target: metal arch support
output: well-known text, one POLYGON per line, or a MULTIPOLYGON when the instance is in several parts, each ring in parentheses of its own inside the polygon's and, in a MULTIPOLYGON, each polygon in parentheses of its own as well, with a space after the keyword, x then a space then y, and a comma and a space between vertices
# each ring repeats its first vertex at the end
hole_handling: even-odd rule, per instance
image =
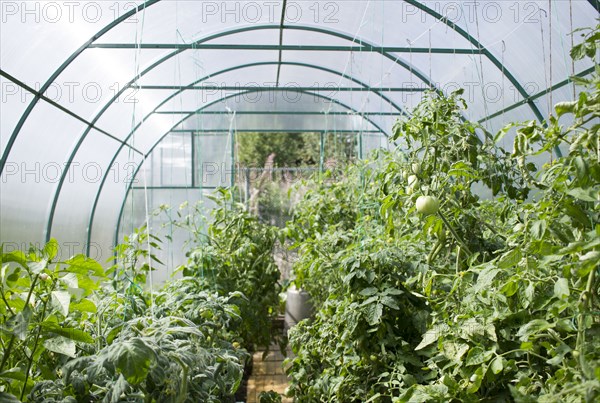
MULTIPOLYGON (((175 124, 163 135, 162 135, 144 156, 144 161, 140 164, 132 175, 125 194, 119 214, 115 235, 115 245, 118 240, 118 234, 123 210, 130 190, 132 186, 133 181, 137 175, 147 157, 151 154, 155 147, 176 127, 191 117, 196 115, 203 110, 233 97, 256 92, 258 90, 250 90, 229 95, 211 102, 205 105, 193 113, 190 113, 175 124)), ((101 192, 107 177, 105 173, 96 196, 89 220, 87 239, 88 250, 85 252, 89 254, 89 250, 95 213, 101 192)), ((319 94, 306 91, 297 91, 333 102, 353 112, 358 113, 355 109, 335 99, 319 94)), ((362 117, 387 137, 385 131, 370 119, 364 116, 362 117)), ((121 147, 113 159, 113 163, 122 147, 121 147)), ((138 129, 136 127, 134 131, 138 129)))
MULTIPOLYGON (((196 115, 203 110, 215 104, 219 103, 236 96, 256 92, 256 90, 251 90, 229 95, 214 101, 204 106, 193 113, 189 114, 174 125, 163 135, 161 136, 145 155, 144 160, 133 173, 127 187, 119 213, 115 232, 114 241, 115 245, 117 244, 120 225, 127 199, 132 187, 132 185, 144 162, 160 142, 180 124, 191 117, 196 115)), ((317 97, 331 101, 352 111, 356 112, 354 109, 334 99, 316 93, 312 93, 308 91, 298 91, 300 92, 316 96, 317 97)), ((90 218, 88 237, 88 245, 90 244, 91 238, 91 230, 94 217, 92 215, 90 218)), ((365 118, 370 123, 379 130, 380 133, 387 137, 386 133, 377 125, 369 119, 365 118)), ((96 196, 99 197, 99 192, 96 196)), ((89 255, 89 250, 87 252, 89 255)))
MULTIPOLYGON (((257 62, 231 67, 211 74, 203 77, 175 92, 165 99, 148 114, 140 122, 134 129, 123 141, 125 144, 144 121, 145 121, 163 105, 186 89, 210 78, 232 71, 245 68, 267 65, 277 65, 279 62, 257 62)), ((66 178, 66 171, 69 169, 65 169, 62 174, 56 188, 47 223, 45 233, 46 242, 50 239, 53 222, 59 197, 66 178)), ((345 76, 336 70, 308 63, 292 62, 282 62, 281 65, 290 65, 316 69, 340 76, 345 76)), ((117 94, 102 108, 92 122, 96 123, 103 114, 121 94, 127 88, 133 84, 133 80, 117 94)), ((82 135, 72 151, 65 167, 69 168, 76 154, 90 130, 89 127, 82 135)), ((383 99, 388 103, 402 115, 407 115, 406 111, 400 106, 376 89, 371 90, 383 99)), ((361 81, 348 75, 346 78, 357 84, 365 88, 371 89, 371 87, 361 81)), ((120 147, 109 164, 109 168, 113 163, 123 147, 120 147)))
MULTIPOLYGON (((438 92, 442 93, 423 73, 406 62, 385 52, 371 44, 349 36, 341 32, 314 27, 302 26, 283 26, 283 28, 304 30, 326 34, 376 49, 375 51, 379 53, 408 70, 438 92)), ((243 32, 249 32, 257 30, 272 29, 281 29, 282 25, 263 25, 257 26, 245 27, 229 30, 214 34, 196 41, 195 44, 200 44, 215 39, 243 32)), ((138 75, 138 79, 156 67, 187 49, 178 49, 155 62, 138 75)), ((136 81, 134 79, 121 89, 102 109, 91 122, 95 124, 101 116, 116 99, 136 81)), ((66 166, 68 168, 72 162, 74 156, 90 131, 89 126, 77 143, 72 152, 66 166)), ((97 35, 86 43, 81 49, 70 57, 69 64, 73 60, 95 40, 102 35, 97 35)), ((46 228, 46 239, 50 234, 49 228, 52 226, 52 222, 56 207, 55 203, 53 202, 51 209, 51 217, 49 217, 46 228)), ((59 185, 59 194, 66 176, 68 169, 64 169, 59 185)), ((20 126, 18 126, 13 134, 12 140, 16 139, 20 126)), ((23 123, 29 114, 25 112, 22 117, 23 123)), ((7 158, 10 150, 7 146, 5 153, 7 158)), ((111 30, 113 26, 110 25, 105 28, 106 31, 111 30)), ((154 4, 157 0, 152 0, 148 5, 154 4)), ((129 13, 124 15, 124 19, 129 18, 129 13)), ((62 68, 58 70, 56 76, 62 72, 62 68)), ((58 199, 56 192, 54 202, 58 199)), ((56 78, 53 76, 52 81, 56 78)), ((120 152, 120 148, 116 153, 120 152)), ((33 101, 31 107, 33 108, 33 101)))
MULTIPOLYGON (((480 42, 459 26, 445 17, 418 1, 414 0, 403 0, 406 2, 414 6, 435 18, 439 20, 462 36, 481 51, 498 69, 502 71, 507 78, 516 88, 525 100, 529 97, 528 93, 520 83, 508 69, 504 68, 501 62, 484 46, 480 42)), ((540 122, 544 120, 544 118, 539 109, 533 102, 532 100, 528 100, 527 103, 536 117, 540 122)))
MULTIPOLYGON (((276 25, 272 26, 266 26, 248 27, 231 30, 209 36, 196 42, 197 44, 221 37, 237 33, 250 31, 258 29, 283 29, 281 28, 308 30, 334 36, 354 42, 363 45, 373 47, 372 45, 352 37, 340 32, 313 27, 276 25)), ((118 24, 144 8, 156 3, 159 0, 151 0, 125 14, 119 19, 110 24, 89 40, 68 59, 53 75, 45 85, 40 92, 43 92, 54 80, 71 62, 97 39, 118 24)), ((38 100, 34 100, 22 116, 20 121, 7 145, 0 168, 3 168, 6 159, 21 127, 38 100)), ((381 54, 396 63, 411 71, 430 86, 435 88, 434 86, 426 76, 399 58, 394 57, 388 53, 380 51, 381 54)), ((146 73, 172 57, 185 50, 181 49, 171 53, 152 65, 143 72, 140 76, 146 73)), ((131 81, 127 86, 123 87, 119 94, 105 106, 101 112, 102 114, 118 96, 132 84, 131 81)), ((78 149, 83 139, 89 132, 89 128, 80 140, 76 147, 78 149)), ((97 115, 94 122, 101 116, 97 115)), ((438 15, 438 18, 443 19, 444 18, 438 15)), ((453 26, 453 29, 461 28, 453 26)), ((480 45, 475 40, 477 46, 480 45)), ((48 236, 50 231, 46 231, 48 236)), ((53 203, 53 211, 55 207, 53 203)))
MULTIPOLYGON (((288 29, 295 29, 311 31, 333 36, 376 49, 376 52, 381 54, 395 63, 410 71, 438 93, 442 92, 421 72, 408 63, 381 50, 369 43, 357 39, 340 32, 315 27, 301 26, 283 26, 288 29)), ((280 29, 281 25, 264 25, 258 26, 245 27, 229 30, 214 34, 196 41, 195 44, 199 44, 223 37, 243 32, 268 29, 280 29)), ((187 49, 177 49, 152 64, 136 77, 140 78, 158 66, 187 49)), ((120 95, 134 84, 135 80, 134 78, 118 92, 101 110, 91 122, 95 124, 101 116, 120 95)), ((79 139, 72 152, 66 166, 69 167, 76 153, 90 130, 89 126, 79 139)), ((50 230, 56 207, 54 201, 51 208, 51 216, 48 221, 46 231, 46 238, 50 237, 50 230)), ((64 169, 58 188, 59 194, 66 176, 67 169, 64 169)), ((8 148, 5 152, 7 157, 10 150, 8 148)), ((152 0, 149 5, 154 4, 157 0, 152 0)), ((55 193, 55 201, 59 198, 55 193)), ((120 147, 116 154, 120 153, 120 147)), ((86 47, 92 43, 85 44, 86 47)), ((25 113, 23 116, 26 119, 25 113)))
MULTIPOLYGON (((528 97, 528 99, 524 99, 506 107, 501 110, 482 118, 477 122, 481 123, 485 122, 521 106, 526 104, 528 100, 534 100, 539 98, 568 84, 573 82, 572 78, 570 77, 564 80, 528 97)), ((573 75, 573 77, 584 77, 595 71, 595 67, 591 67, 573 75)))
MULTIPOLYGON (((265 29, 289 29, 304 30, 326 34, 366 46, 374 49, 379 53, 408 70, 439 93, 442 93, 430 80, 426 75, 403 60, 379 49, 371 44, 334 30, 305 26, 288 26, 280 24, 278 25, 268 25, 245 27, 226 31, 208 36, 194 43, 198 44, 222 37, 239 33, 265 29)), ((442 21, 467 39, 479 49, 483 49, 484 53, 498 68, 502 67, 498 60, 485 48, 481 44, 462 29, 439 14, 425 6, 412 0, 405 0, 442 21)), ((152 0, 126 14, 122 18, 109 25, 102 31, 90 40, 75 53, 71 57, 51 78, 45 87, 39 92, 43 92, 66 66, 98 38, 117 24, 140 10, 157 2, 159 0, 152 0)), ((23 115, 8 144, 0 168, 0 173, 4 166, 5 160, 21 127, 37 100, 33 100, 28 109, 23 115)), ((187 49, 178 49, 154 63, 142 72, 139 76, 140 77, 164 62, 187 49)), ((94 124, 106 110, 126 89, 130 88, 134 81, 133 79, 115 95, 92 121, 94 124)), ((514 77, 505 69, 505 74, 524 97, 526 92, 514 77)), ((72 153, 67 166, 71 163, 75 154, 90 130, 89 127, 80 139, 72 153)), ((51 216, 48 221, 46 233, 47 238, 49 235, 56 206, 54 202, 51 209, 51 216)), ((530 106, 539 119, 544 120, 537 107, 533 103, 529 102, 530 106)), ((59 193, 65 178, 61 178, 57 194, 59 193)), ((55 203, 58 197, 55 193, 55 203)))
MULTIPOLYGON (((79 48, 65 60, 43 85, 39 89, 38 93, 43 94, 63 71, 85 50, 95 41, 122 22, 139 12, 161 0, 149 0, 144 3, 139 5, 113 21, 89 39, 79 48)), ((40 99, 40 97, 36 95, 21 116, 7 143, 4 151, 0 160, 0 175, 3 171, 7 160, 16 139, 25 122, 40 99)))
MULTIPOLYGON (((439 93, 441 92, 424 74, 414 67, 401 59, 379 49, 373 45, 345 34, 341 32, 314 27, 302 26, 284 26, 284 28, 311 31, 333 36, 376 49, 375 51, 410 71, 428 85, 439 93)), ((199 44, 223 37, 243 32, 247 32, 266 29, 281 29, 282 25, 263 25, 259 26, 244 27, 225 31, 206 37, 195 42, 195 44, 199 44)), ((156 67, 187 49, 177 49, 154 63, 147 68, 136 77, 141 77, 156 67)), ((121 89, 102 109, 91 122, 95 123, 117 98, 134 83, 134 79, 121 89)), ((89 126, 77 143, 69 158, 67 166, 72 162, 75 154, 90 131, 89 126)), ((46 226, 46 238, 49 238, 53 218, 56 208, 55 202, 51 208, 51 215, 46 226)), ((72 55, 73 60, 98 37, 95 37, 86 43, 77 54, 72 55)), ((61 178, 59 186, 62 188, 66 175, 66 168, 61 178)), ((5 152, 7 158, 10 151, 8 148, 5 152)), ((109 25, 106 29, 106 32, 113 27, 109 25)), ((54 201, 59 200, 56 192, 54 201)), ((27 115, 23 114, 22 119, 26 119, 27 115)), ((13 133, 15 139, 18 132, 13 133)), ((116 154, 120 153, 120 147, 116 154)), ((126 19, 131 15, 126 15, 126 19)), ((159 0, 153 0, 154 3, 159 0)))
POLYGON ((408 114, 404 108, 397 104, 378 89, 372 88, 367 84, 353 77, 332 69, 310 63, 298 62, 258 62, 245 64, 236 66, 221 70, 201 78, 185 86, 183 86, 172 94, 157 106, 153 111, 154 112, 170 100, 184 91, 192 88, 196 85, 208 79, 216 76, 240 69, 253 67, 279 64, 289 66, 295 66, 315 69, 343 77, 374 93, 383 99, 402 115, 408 116, 408 114))

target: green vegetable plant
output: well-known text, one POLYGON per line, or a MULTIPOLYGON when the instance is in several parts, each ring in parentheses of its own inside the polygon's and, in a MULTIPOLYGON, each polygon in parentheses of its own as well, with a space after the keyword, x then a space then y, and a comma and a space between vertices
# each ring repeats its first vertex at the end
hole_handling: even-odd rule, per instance
MULTIPOLYGON (((543 124, 532 122, 510 124, 494 136, 478 124, 463 119, 464 102, 459 91, 445 98, 429 92, 410 117, 400 120, 393 129, 399 150, 380 152, 346 170, 338 182, 315 180, 285 231, 300 255, 294 267, 297 285, 311 292, 318 310, 313 321, 304 321, 290 331, 290 344, 296 356, 289 359, 290 393, 299 401, 389 402, 469 401, 592 402, 600 397, 600 309, 598 272, 600 260, 600 150, 599 124, 600 70, 596 69, 588 78, 574 78, 582 90, 575 101, 556 104, 556 114, 543 124), (513 152, 496 145, 506 135, 515 135, 513 152), (539 168, 532 159, 545 157, 547 163, 539 168), (565 156, 550 155, 559 147, 565 156)), ((574 58, 596 57, 600 36, 598 28, 583 32, 583 42, 572 50, 574 58)))
MULTIPOLYGON (((284 343, 273 330, 272 319, 279 314, 280 272, 274 260, 274 248, 279 238, 279 232, 277 228, 261 223, 258 218, 250 214, 242 204, 232 202, 231 190, 221 189, 213 199, 216 205, 206 232, 193 232, 195 246, 188 252, 189 262, 183 269, 184 275, 198 278, 202 283, 204 288, 225 296, 233 292, 241 293, 235 302, 239 307, 242 320, 237 331, 241 335, 244 347, 253 351, 259 346, 267 348, 274 341, 284 343)), ((193 218, 185 218, 179 221, 187 223, 194 222, 193 218)))
POLYGON ((276 392, 271 390, 266 392, 264 391, 259 394, 259 403, 281 403, 282 400, 281 395, 276 392))
POLYGON ((39 379, 57 379, 59 375, 58 368, 68 360, 93 345, 94 341, 86 324, 87 319, 96 314, 97 308, 92 296, 93 292, 98 289, 100 280, 104 278, 104 271, 98 263, 82 255, 78 255, 64 261, 57 260, 59 248, 57 241, 52 239, 40 251, 32 247, 28 253, 17 251, 0 253, 0 339, 2 347, 2 357, 0 363, 0 383, 2 390, 0 397, 8 401, 22 401, 39 379))
MULTIPOLYGON (((104 399, 108 401, 129 401, 194 402, 198 401, 215 402, 233 401, 233 396, 240 384, 248 353, 233 344, 234 337, 226 329, 240 319, 236 306, 230 303, 230 298, 219 297, 199 290, 193 279, 185 278, 177 281, 155 297, 164 305, 171 303, 180 309, 179 303, 188 296, 174 291, 173 287, 180 286, 182 290, 199 292, 191 297, 184 307, 193 312, 209 313, 205 320, 201 313, 194 321, 178 315, 181 311, 157 307, 156 317, 142 316, 124 323, 111 333, 106 346, 95 354, 78 358, 67 363, 63 368, 64 384, 73 390, 77 399, 104 399)), ((40 396, 47 396, 53 392, 42 384, 35 392, 40 396)))
POLYGON ((0 295, 0 337, 2 350, 0 374, 0 400, 8 402, 87 402, 94 401, 119 402, 232 402, 242 380, 245 364, 250 356, 242 346, 242 318, 239 303, 247 298, 235 291, 221 295, 208 289, 200 277, 185 277, 169 282, 157 292, 147 291, 144 285, 151 266, 161 263, 150 252, 160 248, 160 240, 149 233, 145 226, 128 236, 115 250, 115 265, 109 268, 110 280, 98 262, 80 255, 61 261, 57 260, 58 243, 53 239, 41 250, 19 251, 0 253, 1 272, 0 295))

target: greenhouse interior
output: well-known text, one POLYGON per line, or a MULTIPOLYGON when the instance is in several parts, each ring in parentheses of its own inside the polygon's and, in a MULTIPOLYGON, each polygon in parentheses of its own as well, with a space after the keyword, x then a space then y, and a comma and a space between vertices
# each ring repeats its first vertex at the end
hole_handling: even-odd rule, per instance
POLYGON ((487 1, 285 0, 1 1, 0 6, 0 402, 173 402, 600 402, 600 0, 487 1))

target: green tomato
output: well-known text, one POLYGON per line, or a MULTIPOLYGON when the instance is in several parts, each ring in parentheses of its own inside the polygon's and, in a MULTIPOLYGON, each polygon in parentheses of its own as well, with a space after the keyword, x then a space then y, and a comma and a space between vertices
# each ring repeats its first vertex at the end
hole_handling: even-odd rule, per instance
POLYGON ((378 360, 378 357, 377 356, 372 354, 373 355, 369 355, 371 356, 369 357, 372 362, 374 362, 378 360))
POLYGON ((414 188, 418 187, 419 183, 419 180, 417 176, 415 175, 410 175, 408 178, 408 186, 414 188))
POLYGON ((45 273, 41 273, 39 276, 39 278, 40 280, 45 282, 50 281, 50 277, 49 275, 45 273))
POLYGON ((411 167, 414 174, 418 174, 421 173, 421 163, 419 162, 414 162, 411 167))
POLYGON ((428 215, 434 214, 438 212, 440 204, 439 200, 435 197, 431 196, 419 196, 416 201, 416 208, 418 212, 423 214, 428 215))

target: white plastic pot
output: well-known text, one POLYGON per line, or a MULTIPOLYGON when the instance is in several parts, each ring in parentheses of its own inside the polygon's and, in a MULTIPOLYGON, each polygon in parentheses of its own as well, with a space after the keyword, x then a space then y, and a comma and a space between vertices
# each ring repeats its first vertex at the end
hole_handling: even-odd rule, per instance
POLYGON ((291 286, 287 291, 285 315, 285 329, 288 330, 302 320, 311 317, 313 313, 313 306, 310 300, 310 295, 305 291, 296 289, 295 286, 291 286))

